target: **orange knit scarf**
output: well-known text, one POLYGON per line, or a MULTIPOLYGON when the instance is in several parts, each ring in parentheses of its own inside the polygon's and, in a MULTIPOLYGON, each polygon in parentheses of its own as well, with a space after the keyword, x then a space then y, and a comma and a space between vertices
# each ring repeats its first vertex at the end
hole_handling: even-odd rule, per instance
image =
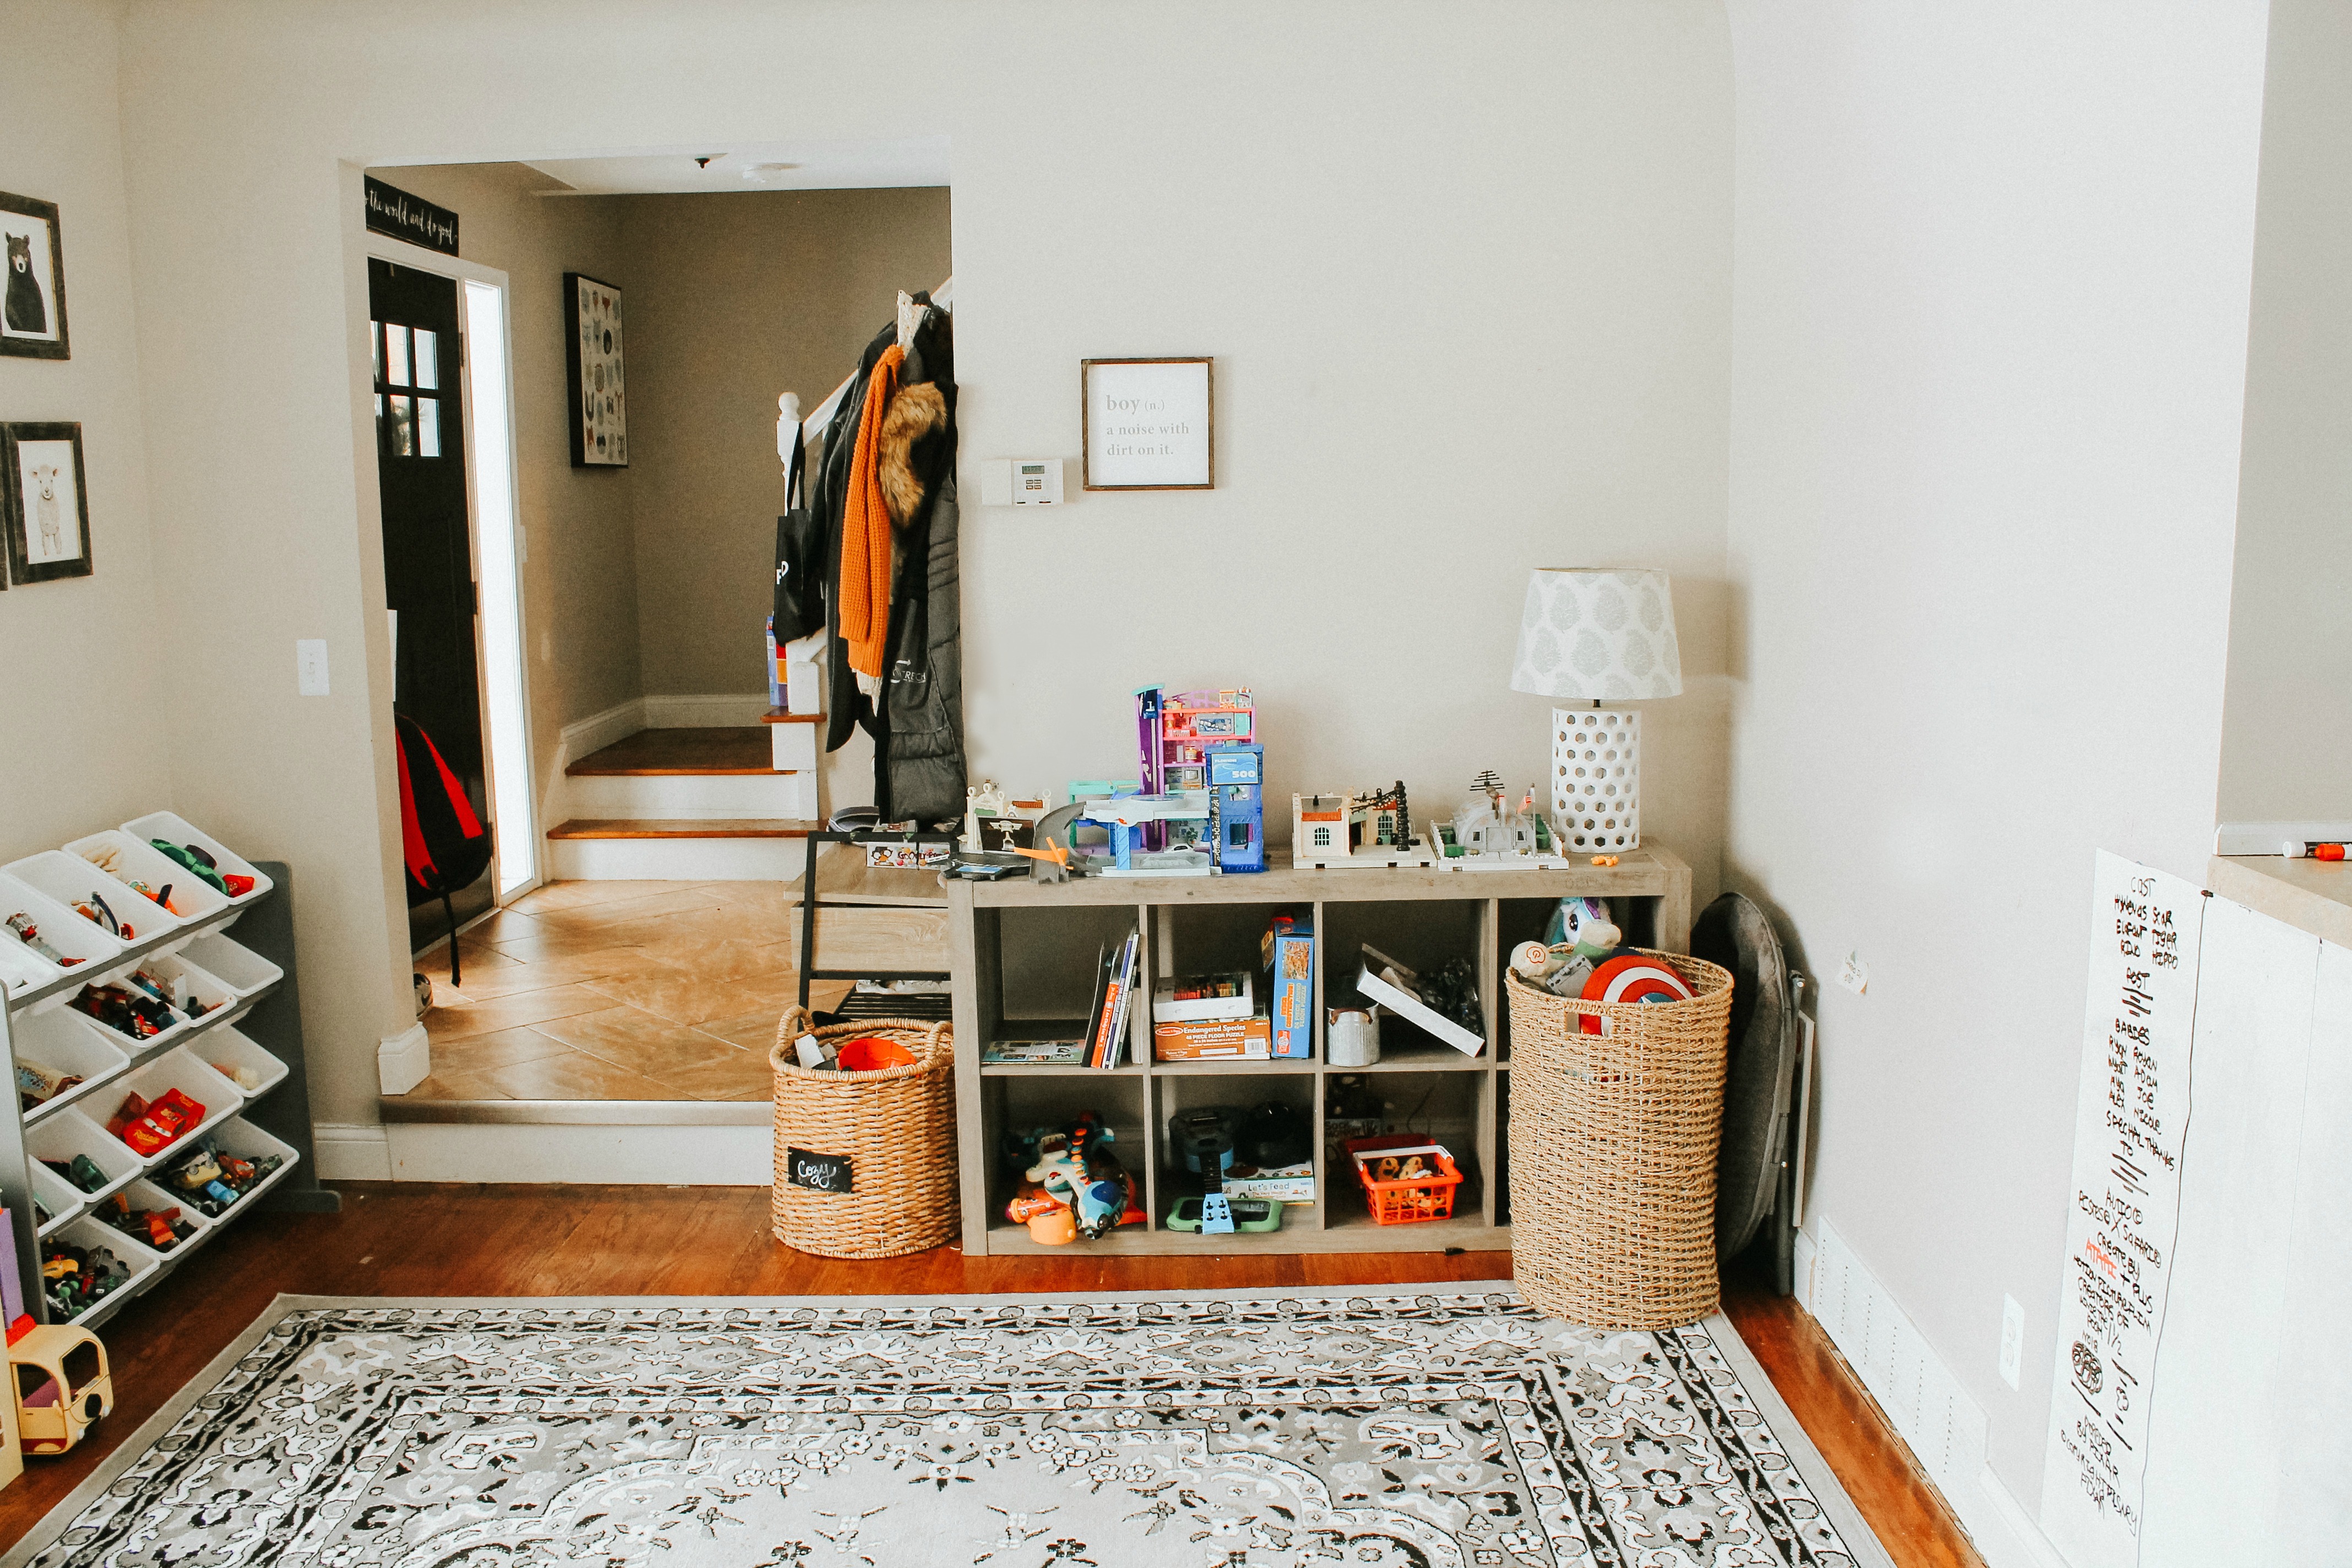
POLYGON ((845 503, 841 559, 840 633, 847 646, 848 662, 855 672, 878 678, 882 673, 892 594, 893 532, 879 470, 879 439, 886 414, 895 394, 905 351, 895 344, 885 351, 873 369, 861 415, 845 503))

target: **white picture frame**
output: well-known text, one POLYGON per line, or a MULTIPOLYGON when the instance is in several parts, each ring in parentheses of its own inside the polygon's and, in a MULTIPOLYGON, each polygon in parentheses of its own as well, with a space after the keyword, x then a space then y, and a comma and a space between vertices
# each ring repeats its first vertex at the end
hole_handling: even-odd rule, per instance
POLYGON ((1205 489, 1213 488, 1213 359, 1198 357, 1082 360, 1083 488, 1087 490, 1149 489, 1205 489))

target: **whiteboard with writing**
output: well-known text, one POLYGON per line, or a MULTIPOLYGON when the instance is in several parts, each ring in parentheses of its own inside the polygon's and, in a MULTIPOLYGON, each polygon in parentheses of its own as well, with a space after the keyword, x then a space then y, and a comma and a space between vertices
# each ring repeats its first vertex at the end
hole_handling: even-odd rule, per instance
POLYGON ((2205 897, 2195 884, 2102 851, 2095 873, 2095 915, 2064 1266, 2041 1516, 2042 1531, 2076 1568, 2134 1568, 2138 1560, 2152 1371, 2163 1323, 2180 1200, 2180 1162, 2189 1107, 2190 1059, 2205 897))

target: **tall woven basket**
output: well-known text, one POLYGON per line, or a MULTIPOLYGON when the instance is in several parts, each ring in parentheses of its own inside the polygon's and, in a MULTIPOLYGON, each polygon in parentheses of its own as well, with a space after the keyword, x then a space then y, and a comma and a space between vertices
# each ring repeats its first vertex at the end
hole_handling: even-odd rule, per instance
POLYGON ((808 1014, 795 1005, 784 1012, 770 1058, 774 1081, 772 1234, 796 1250, 828 1258, 871 1258, 902 1256, 952 1241, 960 1232, 950 1026, 945 1022, 887 1017, 816 1027, 808 1014), (871 1036, 894 1040, 914 1053, 915 1064, 869 1072, 812 1071, 798 1065, 796 1041, 809 1034, 835 1041, 871 1036), (847 1161, 849 1191, 826 1191, 794 1182, 793 1150, 847 1161))
POLYGON ((1686 1325, 1714 1311, 1719 1298, 1713 1216, 1733 976, 1720 966, 1682 954, 1653 953, 1684 978, 1696 994, 1688 1002, 1601 1004, 1558 996, 1506 972, 1511 1059, 1509 1153, 1515 1276, 1523 1298, 1549 1315, 1595 1328, 1654 1329, 1686 1325), (1586 1033, 1586 1017, 1603 1019, 1601 1033, 1586 1033))

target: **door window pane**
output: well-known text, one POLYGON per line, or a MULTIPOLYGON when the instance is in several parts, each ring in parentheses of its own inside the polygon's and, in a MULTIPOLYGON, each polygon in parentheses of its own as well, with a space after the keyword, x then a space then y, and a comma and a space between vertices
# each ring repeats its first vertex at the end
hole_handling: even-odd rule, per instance
MULTIPOLYGON (((417 454, 426 458, 436 458, 441 455, 438 411, 441 400, 429 396, 418 396, 415 401, 417 454)), ((420 331, 419 338, 427 335, 420 331)))
POLYGON ((387 381, 394 385, 404 385, 409 384, 408 329, 396 324, 387 324, 385 331, 388 371, 387 381))
POLYGON ((380 321, 371 321, 372 378, 376 384, 381 385, 383 380, 383 342, 384 324, 380 321))
POLYGON ((411 399, 405 396, 395 395, 390 399, 392 426, 392 450, 396 457, 414 456, 411 399))
POLYGON ((429 389, 437 388, 437 361, 436 334, 432 330, 413 329, 415 362, 413 384, 419 388, 429 389))

